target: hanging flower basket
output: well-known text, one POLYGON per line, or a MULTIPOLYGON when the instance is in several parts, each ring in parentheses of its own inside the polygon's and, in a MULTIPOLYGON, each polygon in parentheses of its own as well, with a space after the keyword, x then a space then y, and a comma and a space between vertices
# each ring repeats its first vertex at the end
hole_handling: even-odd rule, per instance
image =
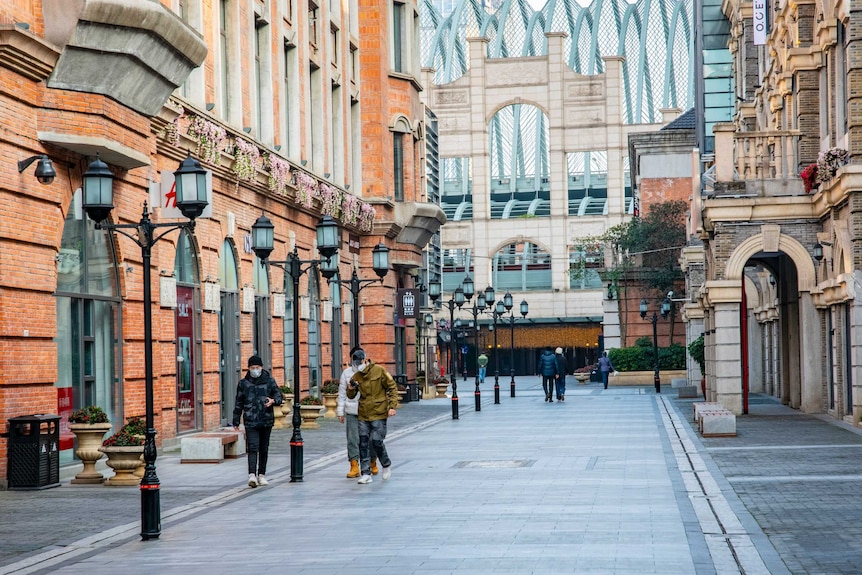
POLYGON ((269 176, 268 185, 271 192, 279 195, 286 196, 287 194, 286 188, 290 180, 290 169, 288 163, 275 155, 269 153, 265 160, 265 167, 269 172, 269 176))
POLYGON ((225 131, 222 127, 199 116, 195 116, 192 120, 188 128, 187 132, 190 137, 197 142, 197 149, 196 153, 202 160, 215 165, 220 165, 220 153, 222 145, 227 136, 225 131))
POLYGON ((233 173, 237 176, 238 180, 249 181, 254 181, 258 162, 260 158, 260 153, 257 146, 241 138, 236 138, 234 150, 234 162, 232 168, 233 173))
POLYGON ((373 222, 376 212, 373 206, 362 202, 358 218, 358 226, 360 230, 367 232, 372 230, 373 222))
POLYGON ((326 184, 320 184, 319 189, 319 193, 321 201, 321 212, 334 218, 339 218, 342 210, 342 192, 333 186, 326 184))
POLYGON ((299 204, 306 208, 312 208, 314 199, 318 193, 318 184, 315 178, 303 171, 294 170, 294 183, 297 190, 296 195, 296 199, 299 204))

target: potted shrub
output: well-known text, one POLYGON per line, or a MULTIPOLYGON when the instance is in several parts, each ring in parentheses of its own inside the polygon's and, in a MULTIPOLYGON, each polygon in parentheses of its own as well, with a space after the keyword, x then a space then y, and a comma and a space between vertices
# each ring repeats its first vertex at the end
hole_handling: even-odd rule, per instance
POLYGON ((577 380, 580 384, 584 384, 588 380, 590 379, 593 370, 597 369, 597 365, 588 365, 574 370, 574 375, 577 380))
POLYGON ((705 363, 704 340, 704 336, 702 333, 700 336, 691 342, 688 346, 688 352, 692 359, 698 363, 702 375, 701 382, 701 390, 704 397, 706 397, 705 388, 705 363))
POLYGON ((323 396, 323 404, 326 408, 324 415, 325 418, 335 418, 336 414, 337 402, 340 380, 336 379, 329 379, 324 381, 321 391, 323 396))
POLYGON ((446 391, 449 384, 449 380, 443 376, 435 378, 434 382, 436 393, 436 398, 446 398, 446 391))
POLYGON ((300 414, 302 418, 301 428, 306 429, 320 428, 316 420, 321 416, 321 408, 323 404, 320 398, 309 396, 305 396, 300 402, 300 414))
POLYGON ((138 430, 136 421, 131 427, 127 425, 104 441, 100 450, 108 456, 108 466, 115 470, 115 475, 106 481, 104 485, 126 486, 139 485, 141 479, 133 473, 141 466, 142 456, 144 448, 145 438, 134 432, 138 430))
POLYGON ((104 455, 99 450, 104 436, 112 427, 107 415, 101 407, 95 406, 87 406, 71 413, 68 418, 70 431, 75 434, 77 447, 75 453, 78 458, 82 461, 84 468, 71 482, 75 484, 101 484, 105 478, 95 468, 95 463, 104 455))

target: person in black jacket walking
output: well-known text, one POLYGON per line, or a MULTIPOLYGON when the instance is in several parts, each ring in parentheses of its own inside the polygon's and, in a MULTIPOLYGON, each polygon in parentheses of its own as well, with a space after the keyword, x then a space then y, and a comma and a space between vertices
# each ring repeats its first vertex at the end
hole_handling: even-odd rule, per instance
POLYGON ((238 384, 233 417, 233 428, 238 431, 241 416, 244 423, 247 449, 249 478, 248 483, 249 487, 266 486, 268 482, 265 477, 268 458, 268 452, 271 432, 274 425, 273 405, 282 405, 283 397, 279 387, 269 372, 263 369, 261 357, 254 355, 248 359, 248 373, 238 384))
POLYGON ((561 347, 557 347, 555 351, 555 357, 557 374, 556 385, 556 393, 558 401, 565 401, 566 381, 566 376, 568 369, 566 358, 561 347))
POLYGON ((542 383, 546 398, 545 399, 546 402, 553 402, 554 386, 556 378, 558 377, 555 357, 550 347, 546 347, 539 359, 539 370, 542 376, 542 383))

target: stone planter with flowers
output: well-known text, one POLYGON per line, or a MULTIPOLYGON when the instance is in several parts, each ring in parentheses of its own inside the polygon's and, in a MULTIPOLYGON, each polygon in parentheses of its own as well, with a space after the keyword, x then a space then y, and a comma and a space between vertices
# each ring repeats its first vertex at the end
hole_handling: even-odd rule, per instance
POLYGON ((337 406, 338 392, 340 381, 336 379, 330 379, 325 381, 324 382, 321 391, 323 398, 323 404, 326 409, 323 418, 333 418, 337 417, 337 406))
POLYGON ((301 429, 315 429, 320 427, 316 420, 321 416, 321 411, 323 404, 319 398, 310 396, 307 396, 300 401, 300 413, 302 420, 301 429))
POLYGON ((138 418, 133 418, 132 421, 102 443, 102 447, 98 449, 109 457, 107 464, 116 474, 105 481, 106 486, 135 486, 140 484, 141 478, 134 473, 142 464, 142 458, 145 441, 145 436, 138 434, 139 428, 138 418))
POLYGON ((83 463, 83 470, 70 481, 74 484, 101 484, 104 480, 103 475, 95 469, 96 462, 102 458, 103 454, 99 449, 105 434, 110 430, 112 425, 103 409, 97 406, 88 406, 73 412, 69 415, 70 431, 76 435, 76 449, 75 454, 83 463))

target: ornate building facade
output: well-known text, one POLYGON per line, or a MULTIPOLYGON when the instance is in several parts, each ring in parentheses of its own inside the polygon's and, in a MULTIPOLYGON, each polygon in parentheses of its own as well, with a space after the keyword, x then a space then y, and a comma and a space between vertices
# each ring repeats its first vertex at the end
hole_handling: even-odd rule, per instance
MULTIPOLYGON (((393 267, 363 311, 362 339, 375 343, 374 358, 394 371, 413 378, 412 320, 393 316, 396 287, 410 288, 427 238, 444 221, 441 209, 423 205, 423 118, 415 65, 400 92, 385 86, 394 59, 410 58, 409 9, 397 34, 390 18, 395 4, 373 14, 360 10, 359 1, 323 4, 285 0, 175 0, 130 2, 45 0, 38 3, 0 2, 0 108, 6 129, 0 136, 3 211, 0 228, 0 328, 4 374, 0 387, 0 420, 36 413, 59 413, 64 418, 72 409, 88 405, 103 406, 116 427, 145 411, 142 251, 131 238, 95 227, 82 210, 82 176, 98 156, 115 177, 112 223, 137 223, 144 212, 157 223, 182 219, 172 205, 173 173, 189 153, 208 171, 209 206, 192 231, 172 231, 152 247, 153 372, 156 427, 160 444, 187 433, 216 428, 230 420, 236 384, 251 354, 260 355, 277 380, 314 395, 324 379, 339 373, 350 345, 351 298, 343 283, 327 283, 316 268, 304 274, 295 294, 291 279, 279 267, 263 267, 252 250, 251 227, 262 212, 275 224, 274 260, 285 260, 295 248, 302 259, 316 258, 315 227, 324 213, 337 218, 341 230, 340 277, 349 279, 353 266, 370 268, 371 248, 381 242, 393 252, 393 267), (358 31, 375 22, 384 48, 358 31), (393 132, 402 135, 403 156, 395 158, 393 132), (376 69, 366 84, 360 80, 366 69, 376 69), (301 331, 299 349, 293 346, 294 329, 301 331), (50 164, 55 177, 38 178, 50 164), (293 373, 294 357, 300 357, 300 373, 293 373), (298 307, 299 326, 290 321, 298 307), (367 40, 369 59, 360 55, 367 40)), ((72 438, 62 429, 61 463, 72 463, 72 438)), ((7 439, 0 437, 0 484, 5 478, 7 439)))

